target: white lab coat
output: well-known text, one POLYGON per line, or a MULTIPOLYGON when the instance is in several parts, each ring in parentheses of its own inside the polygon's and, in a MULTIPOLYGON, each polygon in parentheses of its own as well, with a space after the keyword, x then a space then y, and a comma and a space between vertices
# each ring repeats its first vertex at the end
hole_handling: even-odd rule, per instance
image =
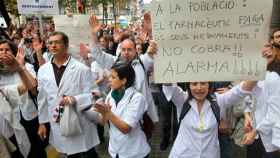
POLYGON ((116 157, 117 153, 119 156, 119 158, 142 158, 147 156, 151 149, 148 143, 145 135, 140 125, 140 121, 143 117, 144 112, 147 110, 148 106, 145 99, 142 94, 141 94, 133 87, 129 87, 131 88, 126 89, 125 93, 123 97, 116 106, 115 100, 111 97, 111 93, 109 93, 106 99, 106 103, 112 106, 112 112, 118 117, 128 124, 131 128, 131 131, 127 134, 123 134, 115 125, 110 122, 109 137, 110 135, 109 144, 109 152, 112 157, 116 157))
POLYGON ((0 134, 4 136, 8 139, 12 136, 15 135, 19 149, 22 154, 25 158, 28 156, 30 149, 31 146, 26 132, 24 128, 20 123, 20 118, 18 118, 19 114, 18 107, 20 105, 22 105, 21 98, 21 97, 18 92, 17 85, 18 84, 14 85, 11 85, 3 87, 1 89, 3 93, 4 94, 0 93, 0 129, 0 134))
MULTIPOLYGON (((134 69, 136 77, 135 80, 135 86, 138 91, 142 93, 147 100, 149 106, 148 107, 148 113, 151 118, 153 121, 154 122, 158 122, 159 118, 158 117, 157 110, 155 106, 153 98, 146 78, 146 74, 143 68, 138 59, 136 59, 132 61, 132 65, 134 69)), ((95 47, 91 50, 91 54, 92 56, 103 68, 110 69, 114 63, 117 58, 116 56, 111 56, 113 55, 103 52, 100 47, 95 47)))
MULTIPOLYGON (((28 93, 24 93, 20 98, 22 104, 16 107, 18 112, 16 113, 18 114, 17 116, 20 121, 20 115, 19 111, 21 111, 22 115, 25 120, 29 121, 37 117, 38 115, 38 111, 36 107, 33 102, 28 93)), ((18 84, 22 83, 21 79, 18 73, 9 73, 5 74, 0 74, 0 88, 7 85, 18 84)), ((36 78, 36 74, 32 65, 27 63, 26 62, 25 66, 29 73, 35 78, 36 78)))
POLYGON ((55 147, 57 151, 69 155, 88 151, 90 149, 99 144, 99 141, 95 124, 86 119, 86 118, 80 110, 92 104, 92 100, 91 91, 93 86, 91 73, 89 68, 84 65, 73 58, 69 57, 68 61, 63 65, 67 65, 61 80, 58 88, 54 77, 53 67, 50 61, 41 67, 40 68, 38 74, 38 89, 39 93, 38 95, 39 117, 39 122, 42 123, 50 122, 51 126, 50 139, 50 143, 55 147), (83 132, 79 135, 68 137, 61 136, 60 128, 59 123, 54 122, 53 116, 54 112, 54 109, 57 105, 59 100, 63 95, 74 96, 77 102, 76 106, 78 111, 77 115, 78 114, 83 132))
POLYGON ((280 77, 277 73, 273 72, 268 72, 267 71, 266 76, 264 81, 259 81, 254 89, 252 94, 256 99, 256 104, 254 108, 247 107, 246 111, 251 111, 254 113, 255 123, 255 127, 257 130, 261 138, 266 151, 271 152, 276 151, 280 149, 280 114, 279 116, 280 110, 280 77))
POLYGON ((101 68, 99 64, 95 61, 94 60, 91 64, 91 70, 93 78, 93 82, 94 82, 99 79, 103 78, 103 81, 97 85, 95 85, 99 88, 98 89, 102 94, 106 94, 106 96, 109 91, 110 87, 109 88, 108 78, 105 77, 108 76, 109 72, 108 72, 109 70, 101 68))
MULTIPOLYGON (((175 141, 169 156, 169 158, 220 158, 220 150, 218 138, 218 126, 217 121, 213 112, 210 106, 210 103, 207 99, 204 103, 200 114, 199 114, 196 101, 192 98, 190 101, 191 108, 182 121, 175 141)), ((235 105, 249 93, 242 90, 239 85, 233 88, 229 91, 223 94, 215 94, 217 97, 217 102, 220 108, 227 108, 231 106, 231 105, 235 105)), ((183 91, 182 89, 177 86, 163 86, 163 91, 167 99, 168 100, 172 100, 175 105, 176 105, 178 118, 179 117, 184 103, 188 97, 188 93, 183 91)))
POLYGON ((143 63, 144 66, 146 71, 148 72, 146 73, 152 72, 154 69, 154 61, 152 57, 147 53, 139 55, 140 58, 143 63))

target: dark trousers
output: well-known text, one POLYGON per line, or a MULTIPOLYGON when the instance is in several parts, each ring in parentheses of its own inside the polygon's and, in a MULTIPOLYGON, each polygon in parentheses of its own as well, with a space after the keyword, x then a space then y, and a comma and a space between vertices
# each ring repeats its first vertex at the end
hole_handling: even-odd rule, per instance
POLYGON ((267 152, 264 156, 263 158, 280 158, 280 152, 267 152))
POLYGON ((14 135, 8 139, 16 146, 16 149, 17 147, 16 152, 15 150, 12 154, 11 152, 11 158, 24 158, 19 149, 17 141, 15 135, 14 135))
POLYGON ((161 89, 160 92, 152 94, 156 105, 158 105, 161 128, 161 141, 165 141, 169 142, 169 141, 171 134, 171 130, 173 130, 173 138, 174 140, 177 134, 177 126, 178 126, 176 109, 175 105, 171 102, 167 101, 166 97, 165 96, 162 91, 161 89), (173 127, 172 125, 173 123, 173 127), (173 111, 173 114, 172 113, 173 111), (173 119, 172 117, 173 116, 173 119))
POLYGON ((277 152, 266 152, 261 139, 260 138, 256 140, 255 140, 253 144, 247 146, 247 158, 280 158, 280 154, 277 152))
POLYGON ((79 153, 71 155, 66 156, 69 158, 98 158, 98 155, 95 149, 96 148, 93 148, 91 149, 86 152, 79 153))
POLYGON ((44 145, 37 133, 39 126, 38 117, 32 120, 28 121, 27 121, 22 117, 20 122, 25 129, 28 136, 29 140, 31 144, 31 149, 29 153, 28 158, 47 158, 47 156, 46 152, 44 148, 44 145))
MULTIPOLYGON (((149 158, 149 155, 148 155, 143 158, 149 158)), ((117 156, 116 154, 116 158, 119 158, 118 154, 117 156)))
POLYGON ((105 142, 104 133, 104 126, 103 126, 99 124, 97 124, 97 130, 99 138, 102 144, 103 143, 105 142))

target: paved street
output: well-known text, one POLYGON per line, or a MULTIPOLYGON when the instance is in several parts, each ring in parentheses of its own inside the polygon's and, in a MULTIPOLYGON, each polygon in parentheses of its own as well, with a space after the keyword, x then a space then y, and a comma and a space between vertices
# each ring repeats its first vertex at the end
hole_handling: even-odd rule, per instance
MULTIPOLYGON (((160 141, 160 137, 159 124, 157 124, 155 130, 155 132, 152 138, 151 143, 152 151, 149 157, 150 158, 167 158, 171 147, 171 144, 168 149, 169 150, 164 151, 160 151, 159 147, 160 141)), ((98 146, 97 150, 100 155, 101 158, 110 158, 110 155, 109 157, 107 149, 108 143, 108 136, 106 140, 106 142, 98 146)))

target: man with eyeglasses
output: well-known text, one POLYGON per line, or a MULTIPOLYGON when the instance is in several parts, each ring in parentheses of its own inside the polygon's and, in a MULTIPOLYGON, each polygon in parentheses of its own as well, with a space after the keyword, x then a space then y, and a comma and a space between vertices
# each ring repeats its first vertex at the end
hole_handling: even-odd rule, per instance
POLYGON ((156 108, 154 102, 148 83, 147 74, 145 71, 145 63, 141 61, 139 56, 137 55, 136 48, 136 44, 134 40, 134 39, 129 37, 120 42, 120 53, 118 56, 114 56, 110 54, 103 52, 100 46, 99 45, 97 38, 95 35, 101 30, 101 26, 98 22, 97 18, 94 14, 90 18, 89 22, 91 26, 92 30, 91 29, 93 36, 93 42, 94 46, 91 51, 89 48, 88 48, 83 44, 80 45, 80 53, 91 58, 95 59, 95 61, 99 63, 102 68, 106 69, 110 69, 113 64, 117 61, 120 60, 124 60, 131 64, 133 67, 136 74, 135 84, 135 88, 144 95, 147 100, 148 105, 147 109, 146 109, 151 119, 154 123, 159 121, 156 108))
MULTIPOLYGON (((93 85, 92 82, 90 69, 73 58, 70 55, 68 51, 69 41, 67 35, 61 32, 54 32, 49 35, 49 37, 47 45, 49 50, 53 57, 50 61, 40 67, 38 74, 38 93, 39 119, 40 125, 38 133, 42 140, 46 138, 46 128, 43 123, 50 122, 51 127, 50 136, 50 144, 54 146, 56 150, 69 158, 97 158, 98 156, 94 148, 99 142, 96 127, 96 125, 90 122, 83 113, 83 109, 84 109, 92 104, 92 98, 91 93, 93 85), (63 110, 65 106, 70 106, 74 107, 80 123, 82 131, 70 136, 62 136, 60 125, 60 121, 64 114, 63 110)), ((76 124, 72 125, 76 127, 76 124)))

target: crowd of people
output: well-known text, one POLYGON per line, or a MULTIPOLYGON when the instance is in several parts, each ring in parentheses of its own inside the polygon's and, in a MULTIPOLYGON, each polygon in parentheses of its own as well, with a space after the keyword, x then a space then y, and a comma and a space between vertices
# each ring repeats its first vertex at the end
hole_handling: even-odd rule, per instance
POLYGON ((79 43, 79 52, 75 51, 69 43, 69 38, 67 34, 55 30, 55 25, 51 22, 45 23, 42 31, 37 23, 28 22, 20 27, 7 30, 1 29, 0 50, 0 158, 47 158, 45 147, 51 145, 62 157, 75 158, 98 158, 97 146, 105 141, 104 132, 109 132, 109 140, 108 153, 113 158, 147 158, 152 150, 150 142, 155 124, 160 126, 161 136, 160 150, 167 150, 168 146, 172 145, 169 158, 233 158, 236 153, 246 151, 246 158, 280 158, 280 29, 275 29, 259 54, 267 60, 267 71, 263 81, 220 82, 194 82, 173 84, 156 84, 153 79, 154 69, 154 58, 158 50, 157 45, 152 37, 151 16, 146 13, 142 22, 129 25, 125 30, 109 25, 100 24, 95 14, 90 16, 89 23, 91 29, 87 32, 93 36, 90 44, 79 43), (108 130, 104 130, 104 126, 108 126, 108 130))

